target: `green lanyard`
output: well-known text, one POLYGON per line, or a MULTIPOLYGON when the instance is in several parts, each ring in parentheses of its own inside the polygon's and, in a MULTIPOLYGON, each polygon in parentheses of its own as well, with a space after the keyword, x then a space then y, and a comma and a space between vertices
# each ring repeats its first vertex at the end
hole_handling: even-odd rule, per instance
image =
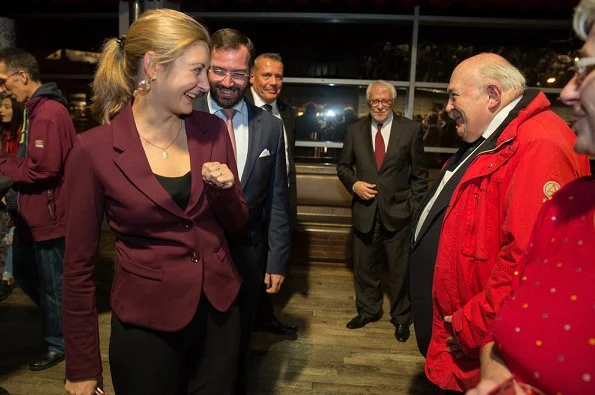
POLYGON ((21 129, 21 137, 19 143, 20 145, 24 144, 26 140, 26 136, 28 133, 28 118, 27 109, 25 108, 23 112, 23 123, 21 129))

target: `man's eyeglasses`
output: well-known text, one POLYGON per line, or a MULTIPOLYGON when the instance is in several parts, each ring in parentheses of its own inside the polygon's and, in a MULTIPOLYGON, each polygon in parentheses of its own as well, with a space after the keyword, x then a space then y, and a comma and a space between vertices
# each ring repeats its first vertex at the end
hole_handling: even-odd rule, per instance
POLYGON ((248 77, 249 73, 245 71, 227 71, 227 70, 215 67, 210 67, 209 70, 218 77, 222 79, 226 77, 226 76, 230 76, 232 80, 240 82, 244 82, 248 77))
POLYGON ((3 78, 0 78, 0 87, 2 88, 6 88, 6 85, 5 85, 8 79, 17 74, 20 73, 20 70, 19 70, 3 78))
POLYGON ((383 100, 377 99, 370 99, 372 100, 368 100, 368 104, 372 107, 377 107, 381 105, 384 107, 388 107, 388 106, 392 105, 393 100, 391 99, 381 99, 383 100))
POLYGON ((595 68, 595 57, 584 57, 580 58, 575 58, 575 69, 576 85, 580 85, 584 80, 595 68))

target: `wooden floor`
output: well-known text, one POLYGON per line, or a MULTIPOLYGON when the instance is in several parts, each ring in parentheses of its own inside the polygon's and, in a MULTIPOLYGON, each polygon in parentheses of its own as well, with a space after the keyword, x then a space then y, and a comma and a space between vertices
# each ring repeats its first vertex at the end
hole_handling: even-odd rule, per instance
MULTIPOLYGON (((354 314, 354 302, 352 272, 347 266, 313 264, 308 266, 294 266, 281 294, 275 297, 280 319, 298 324, 299 334, 293 338, 261 333, 254 334, 250 366, 252 381, 249 393, 253 395, 280 394, 441 394, 423 376, 424 361, 417 350, 413 333, 409 341, 403 344, 396 342, 388 316, 359 330, 347 330, 344 325, 354 314)), ((43 350, 39 312, 20 290, 16 289, 11 297, 0 304, 0 384, 12 394, 63 394, 64 363, 42 372, 32 372, 27 369, 27 361, 43 350)), ((110 312, 107 304, 110 286, 113 237, 107 233, 102 242, 102 264, 98 271, 98 299, 100 315, 101 350, 104 363, 104 376, 107 393, 113 394, 107 360, 110 312)), ((386 299, 384 310, 389 311, 386 299)))

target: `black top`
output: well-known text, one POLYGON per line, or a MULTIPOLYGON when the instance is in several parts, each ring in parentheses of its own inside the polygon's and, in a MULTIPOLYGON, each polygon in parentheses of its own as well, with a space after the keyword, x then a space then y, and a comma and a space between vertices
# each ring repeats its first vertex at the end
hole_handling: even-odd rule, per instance
POLYGON ((190 197, 191 189, 191 171, 182 176, 176 177, 167 177, 155 174, 156 178, 163 187, 172 197, 175 202, 182 210, 186 209, 190 197))

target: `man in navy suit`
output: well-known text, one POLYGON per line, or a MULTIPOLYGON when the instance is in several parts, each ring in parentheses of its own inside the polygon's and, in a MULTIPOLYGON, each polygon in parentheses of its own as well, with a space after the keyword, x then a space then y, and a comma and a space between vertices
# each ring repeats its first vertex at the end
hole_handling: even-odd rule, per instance
MULTIPOLYGON (((295 143, 295 114, 293 108, 279 99, 283 83, 283 63, 280 55, 273 53, 262 53, 255 58, 250 77, 251 88, 246 90, 245 98, 248 102, 266 110, 282 120, 286 147, 286 162, 288 175, 289 205, 292 226, 296 224, 297 216, 296 169, 293 150, 295 143)), ((271 294, 266 291, 263 283, 259 293, 254 326, 254 332, 269 332, 281 335, 294 335, 297 331, 297 326, 293 324, 284 324, 275 316, 271 294)))
POLYGON ((246 370, 251 330, 255 315, 260 284, 264 281, 268 293, 277 293, 283 283, 290 256, 291 240, 290 214, 288 200, 288 184, 282 122, 272 114, 245 101, 244 94, 248 86, 248 80, 253 59, 254 47, 250 39, 238 31, 231 29, 222 29, 212 34, 211 65, 208 73, 210 92, 196 100, 194 106, 196 110, 207 111, 225 120, 236 155, 238 172, 245 197, 249 207, 249 222, 242 231, 228 236, 233 259, 243 278, 240 300, 242 323, 241 355, 236 394, 246 394, 246 370))

